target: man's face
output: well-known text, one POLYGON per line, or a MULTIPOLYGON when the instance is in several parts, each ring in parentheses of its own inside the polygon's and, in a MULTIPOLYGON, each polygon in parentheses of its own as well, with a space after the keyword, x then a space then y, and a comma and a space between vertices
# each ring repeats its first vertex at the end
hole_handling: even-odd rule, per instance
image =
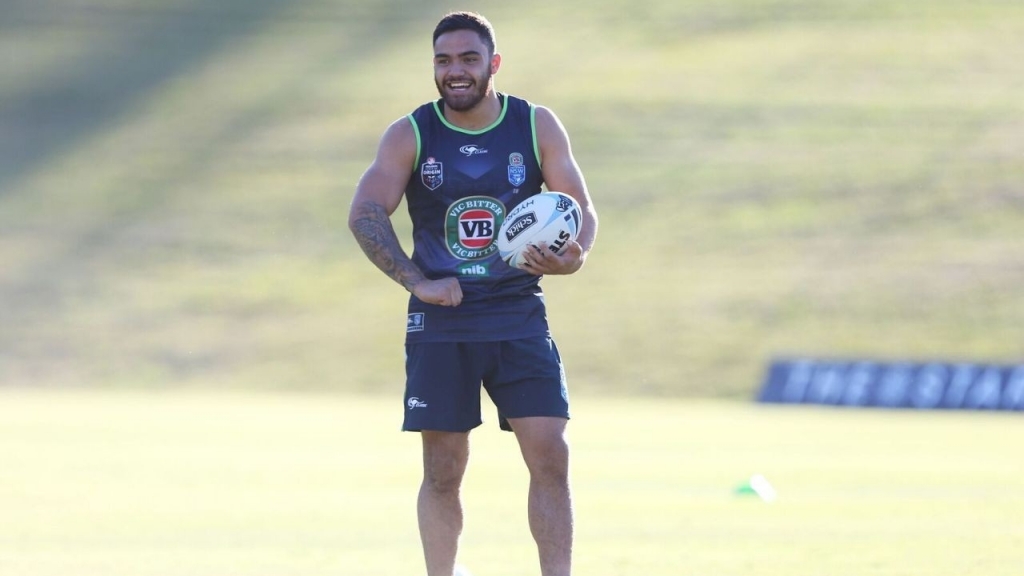
POLYGON ((435 55, 433 60, 436 86, 447 107, 455 111, 463 112, 474 108, 486 95, 491 87, 491 78, 497 68, 498 56, 491 57, 487 47, 475 32, 468 30, 458 30, 440 35, 434 45, 435 55))

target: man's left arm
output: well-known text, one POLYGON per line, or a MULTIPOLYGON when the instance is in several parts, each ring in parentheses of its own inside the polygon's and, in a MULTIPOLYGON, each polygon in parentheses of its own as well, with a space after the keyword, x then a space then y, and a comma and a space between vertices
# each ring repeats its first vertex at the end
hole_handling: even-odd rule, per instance
POLYGON ((561 122, 550 109, 538 106, 536 110, 536 129, 543 177, 547 190, 562 192, 571 196, 579 203, 582 214, 582 222, 577 240, 569 245, 563 255, 556 255, 549 250, 533 247, 524 255, 529 267, 525 269, 535 274, 572 274, 581 268, 594 244, 598 229, 598 217, 587 188, 585 179, 573 155, 568 134, 561 122))

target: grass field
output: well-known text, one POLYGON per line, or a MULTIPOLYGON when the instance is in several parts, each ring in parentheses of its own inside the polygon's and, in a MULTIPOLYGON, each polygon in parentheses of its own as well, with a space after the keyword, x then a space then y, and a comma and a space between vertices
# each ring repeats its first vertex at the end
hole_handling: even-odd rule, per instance
MULTIPOLYGON (((494 21, 504 58, 497 88, 554 108, 565 122, 603 220, 597 248, 579 276, 545 279, 553 329, 569 368, 576 412, 572 432, 578 524, 577 565, 580 576, 1017 576, 1024 573, 1024 423, 1018 414, 893 412, 767 407, 748 404, 767 359, 776 354, 1019 363, 1024 339, 1024 3, 1008 0, 675 0, 560 2, 473 2, 494 21), (773 505, 734 492, 753 473, 764 473, 781 494, 773 505)), ((398 432, 405 294, 368 264, 344 226, 351 193, 386 125, 431 97, 429 34, 448 0, 15 0, 4 2, 0 27, 0 576, 411 576, 423 573, 412 505, 418 481, 419 439, 398 432)), ((475 434, 463 560, 479 576, 522 576, 536 572, 524 511, 526 477, 511 438, 487 426, 475 434)))
MULTIPOLYGON (((1024 75, 1024 3, 1004 0, 673 0, 564 2, 474 2, 494 21, 504 58, 497 87, 554 108, 568 127, 603 221, 598 247, 580 276, 546 279, 556 337, 575 369, 577 390, 599 393, 748 398, 766 359, 775 354, 1018 362, 1024 337, 1024 191, 1024 75)), ((0 260, 0 384, 66 386, 314 389, 369 393, 400 381, 404 293, 368 264, 345 228, 346 211, 356 181, 386 125, 435 95, 430 76, 429 32, 450 2, 331 0, 21 0, 5 3, 0 30, 0 260)))
MULTIPOLYGON (((578 530, 576 572, 587 576, 685 575, 704 576, 1016 576, 1024 571, 1024 461, 1019 457, 1024 421, 1012 414, 928 413, 766 407, 734 402, 625 399, 578 399, 571 433, 578 530), (780 494, 772 505, 734 491, 753 473, 764 473, 780 494)), ((39 391, 0 390, 0 573, 21 576, 409 576, 423 573, 413 511, 419 460, 418 436, 398 432, 400 409, 396 401, 353 395, 254 393, 174 393, 39 391)), ((525 477, 512 436, 498 432, 492 417, 475 435, 466 491, 467 515, 463 560, 479 576, 520 576, 537 573, 525 522, 525 477)))

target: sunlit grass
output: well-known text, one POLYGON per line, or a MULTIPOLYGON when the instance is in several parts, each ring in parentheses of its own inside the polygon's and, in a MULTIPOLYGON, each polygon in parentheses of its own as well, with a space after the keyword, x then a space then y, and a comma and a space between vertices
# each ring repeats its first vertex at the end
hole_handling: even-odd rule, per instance
MULTIPOLYGON (((1024 58, 1021 7, 1009 2, 747 1, 719 2, 653 2, 642 8, 610 1, 545 6, 541 23, 530 4, 483 3, 478 7, 494 20, 505 57, 497 87, 555 108, 565 123, 603 219, 598 247, 579 276, 547 279, 553 329, 581 390, 749 396, 766 358, 777 353, 1017 360, 1024 337, 1024 273, 1015 263, 1022 252, 1024 112, 1019 64, 1024 58)), ((387 124, 436 94, 430 80, 429 30, 444 7, 428 4, 304 1, 283 5, 131 100, 99 127, 53 146, 48 157, 0 190, 0 382, 378 390, 399 385, 404 292, 367 262, 345 228, 352 190, 387 124)), ((110 0, 101 19, 80 10, 57 18, 38 2, 37 35, 6 35, 0 45, 16 47, 20 63, 0 78, 0 95, 31 94, 67 76, 68 44, 89 55, 132 40, 131 0, 110 0)), ((195 9, 194 33, 235 29, 225 23, 241 3, 195 9)), ((146 3, 145 18, 190 13, 177 1, 146 3)), ((408 238, 403 205, 397 228, 408 238)))
MULTIPOLYGON (((419 438, 399 431, 401 397, 235 393, 47 392, 9 389, 0 393, 0 508, 0 569, 21 576, 305 575, 423 574, 414 510, 419 477, 419 438)), ((576 571, 596 576, 707 574, 730 576, 907 574, 1009 576, 1020 573, 1023 501, 1018 485, 1023 468, 1012 439, 1024 433, 1020 419, 1008 414, 910 412, 803 408, 771 408, 740 403, 637 400, 576 398, 570 431, 577 516, 576 571), (736 492, 755 472, 765 475, 780 495, 772 505, 736 492)), ((465 487, 466 519, 462 559, 477 575, 508 576, 536 573, 535 553, 525 518, 526 474, 512 435, 498 432, 491 407, 485 406, 485 425, 473 433, 473 450, 465 487)))

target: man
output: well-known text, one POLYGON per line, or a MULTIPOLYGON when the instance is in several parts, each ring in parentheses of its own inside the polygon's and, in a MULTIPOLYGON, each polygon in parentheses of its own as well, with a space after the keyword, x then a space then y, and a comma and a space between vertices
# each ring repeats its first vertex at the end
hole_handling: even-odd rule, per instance
POLYGON ((417 501, 420 534, 429 576, 452 576, 463 522, 460 486, 468 462, 470 430, 481 424, 480 395, 481 383, 498 409, 500 427, 515 434, 530 475, 528 511, 530 529, 537 544, 542 576, 570 576, 573 530, 567 437, 568 402, 563 365, 550 334, 539 279, 544 274, 572 274, 581 268, 594 243, 599 222, 563 126, 550 110, 496 91, 493 77, 501 65, 490 23, 477 13, 459 12, 445 15, 433 32, 435 82, 441 98, 392 123, 383 134, 375 159, 359 181, 350 211, 349 226, 370 261, 410 292, 407 327, 405 414, 403 430, 421 432, 424 474, 417 501), (495 238, 504 215, 517 204, 540 191, 542 186, 574 196, 584 214, 579 238, 560 256, 540 245, 528 249, 525 271, 510 267, 497 256, 495 238), (413 226, 413 257, 403 251, 389 219, 405 196, 413 226))

